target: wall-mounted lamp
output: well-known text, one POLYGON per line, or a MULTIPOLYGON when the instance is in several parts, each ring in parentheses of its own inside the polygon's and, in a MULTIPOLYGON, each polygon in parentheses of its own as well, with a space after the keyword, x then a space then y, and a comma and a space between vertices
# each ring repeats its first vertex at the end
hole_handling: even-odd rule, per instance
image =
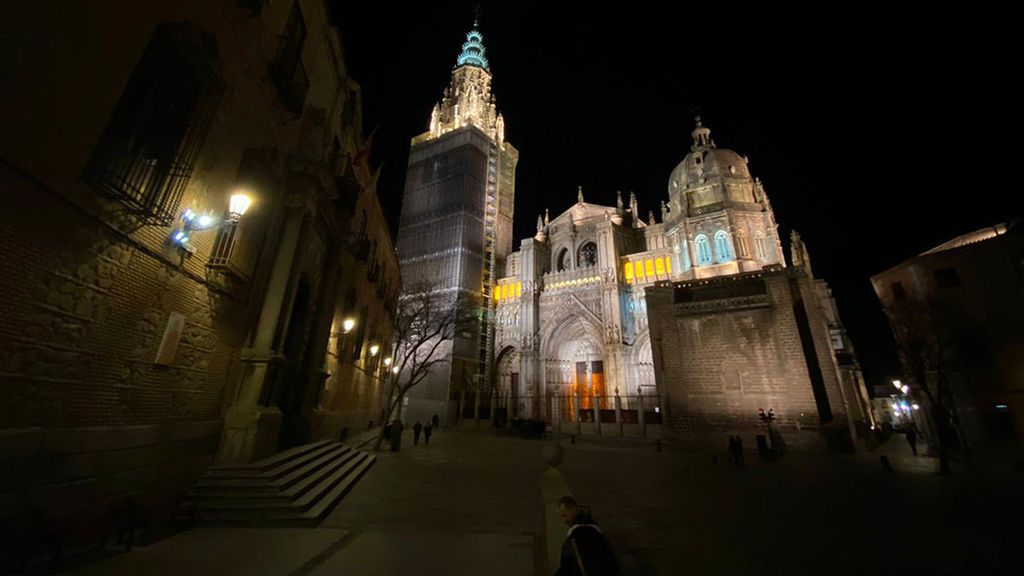
POLYGON ((388 357, 384 358, 383 362, 385 366, 390 366, 392 363, 392 359, 391 357, 388 357))
POLYGON ((394 374, 398 374, 399 372, 399 368, 397 365, 392 368, 392 373, 394 374))
POLYGON ((354 328, 355 324, 355 320, 351 318, 346 318, 342 324, 343 332, 347 334, 354 328))
POLYGON ((380 349, 379 345, 375 344, 374 344, 370 346, 369 351, 371 356, 376 356, 378 353, 380 349))
POLYGON ((195 252, 191 240, 193 232, 206 230, 225 225, 235 224, 241 219, 252 203, 251 197, 243 191, 237 191, 230 196, 229 207, 226 219, 219 219, 211 213, 198 214, 190 208, 185 209, 181 215, 182 227, 171 234, 171 242, 190 253, 195 252))

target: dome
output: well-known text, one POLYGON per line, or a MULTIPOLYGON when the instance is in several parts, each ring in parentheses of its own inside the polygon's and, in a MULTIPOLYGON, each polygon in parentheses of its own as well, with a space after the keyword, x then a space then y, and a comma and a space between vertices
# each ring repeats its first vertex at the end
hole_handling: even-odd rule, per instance
MULTIPOLYGON (((669 197, 674 199, 682 192, 688 189, 712 184, 716 192, 714 201, 724 200, 724 183, 731 180, 737 182, 750 183, 752 178, 745 158, 730 149, 718 149, 710 138, 710 130, 703 126, 698 118, 696 127, 692 134, 694 141, 689 154, 675 167, 670 176, 668 184, 669 197)), ((712 199, 706 199, 702 204, 712 199)))

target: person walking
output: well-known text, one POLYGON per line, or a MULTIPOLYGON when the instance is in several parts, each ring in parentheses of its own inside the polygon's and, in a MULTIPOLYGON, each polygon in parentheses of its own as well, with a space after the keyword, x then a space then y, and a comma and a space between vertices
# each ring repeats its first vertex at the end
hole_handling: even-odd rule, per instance
POLYGON ((418 445, 419 440, 422 429, 422 424, 418 421, 416 421, 413 427, 414 439, 414 446, 418 445))
POLYGON ((433 429, 432 425, 429 423, 424 426, 423 430, 425 445, 429 445, 430 436, 431 436, 433 429))
POLYGON ((439 424, 439 417, 436 413, 432 416, 431 423, 432 421, 432 426, 434 429, 438 428, 439 424))
POLYGON ((391 440, 390 451, 398 451, 400 447, 402 434, 404 426, 400 420, 397 419, 393 421, 391 428, 391 440))
POLYGON ((730 464, 734 465, 738 465, 737 452, 737 446, 736 437, 730 434, 728 442, 728 460, 730 464))
POLYGON ((619 566, 611 546, 589 513, 583 510, 571 496, 564 496, 559 501, 559 512, 565 522, 569 527, 566 538, 561 547, 560 564, 554 576, 620 576, 619 566))
POLYGON ((912 425, 906 429, 906 438, 912 450, 913 455, 917 457, 917 434, 914 426, 912 425))
POLYGON ((738 434, 735 438, 736 451, 736 455, 737 463, 741 466, 745 464, 745 458, 743 449, 742 438, 738 434))

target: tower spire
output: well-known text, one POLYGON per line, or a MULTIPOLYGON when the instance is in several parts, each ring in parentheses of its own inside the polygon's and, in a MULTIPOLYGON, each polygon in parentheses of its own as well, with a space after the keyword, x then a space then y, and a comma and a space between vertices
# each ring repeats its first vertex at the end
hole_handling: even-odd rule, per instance
POLYGON ((460 67, 466 65, 475 66, 489 71, 489 63, 485 54, 485 48, 483 42, 483 36, 479 29, 479 7, 478 5, 471 30, 467 33, 466 40, 462 46, 462 51, 458 57, 456 67, 460 67))

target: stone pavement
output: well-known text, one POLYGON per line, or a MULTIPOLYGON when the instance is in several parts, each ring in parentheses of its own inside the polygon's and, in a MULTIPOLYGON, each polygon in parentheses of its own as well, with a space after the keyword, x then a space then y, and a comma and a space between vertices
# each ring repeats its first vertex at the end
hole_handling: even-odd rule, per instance
MULTIPOLYGON (((715 574, 872 575, 923 574, 1011 574, 1019 537, 1005 525, 1019 520, 1023 511, 1020 478, 927 475, 928 458, 921 464, 899 452, 900 444, 888 445, 897 473, 883 474, 875 456, 847 456, 789 453, 778 463, 761 463, 750 453, 745 469, 731 467, 722 456, 714 464, 710 454, 677 451, 666 443, 660 452, 642 440, 578 438, 575 445, 564 442, 565 458, 559 470, 579 502, 589 505, 619 554, 627 575, 715 574)), ((479 431, 441 431, 428 446, 411 446, 411 432, 399 453, 380 451, 378 463, 316 530, 198 529, 84 568, 75 574, 275 574, 286 575, 369 574, 461 575, 478 574, 539 575, 554 572, 546 566, 543 442, 499 437, 479 431)))

